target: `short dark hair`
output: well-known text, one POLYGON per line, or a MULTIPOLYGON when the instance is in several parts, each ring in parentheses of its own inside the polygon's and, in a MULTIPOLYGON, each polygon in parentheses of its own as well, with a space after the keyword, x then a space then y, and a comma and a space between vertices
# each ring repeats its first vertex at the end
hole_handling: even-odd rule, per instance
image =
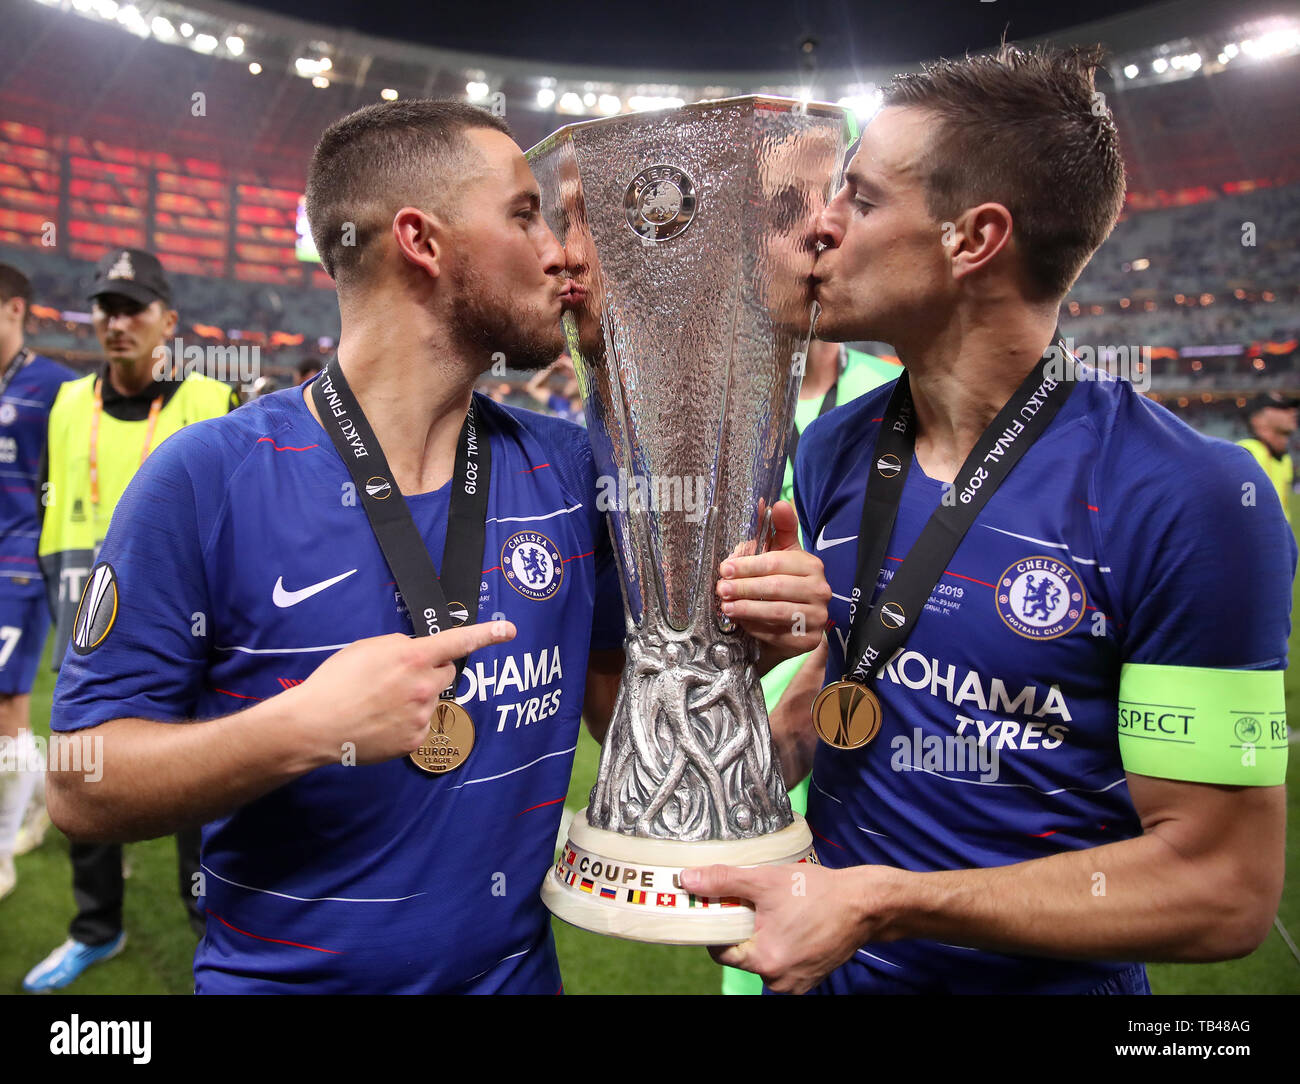
POLYGON ((1117 130, 1102 97, 1095 90, 1095 72, 1103 57, 1102 47, 1041 48, 1028 52, 1004 43, 996 53, 924 65, 923 72, 898 75, 884 90, 883 106, 917 107, 933 112, 939 119, 922 163, 928 211, 938 220, 951 220, 966 209, 987 201, 1002 203, 1013 216, 1013 235, 1024 258, 1026 277, 1043 299, 1063 298, 1093 253, 1109 235, 1123 206, 1126 179, 1117 130))
POLYGON ((319 138, 309 167, 305 202, 313 239, 325 270, 341 285, 359 277, 368 245, 390 227, 393 214, 407 203, 449 212, 446 196, 457 187, 457 171, 470 147, 463 134, 469 129, 486 128, 512 135, 504 120, 487 111, 458 101, 417 99, 368 105, 333 123, 319 138), (355 235, 345 244, 345 224, 352 223, 355 235))
POLYGON ((23 299, 25 312, 30 309, 33 294, 31 282, 25 274, 17 268, 7 263, 0 263, 0 303, 5 303, 16 297, 23 299))

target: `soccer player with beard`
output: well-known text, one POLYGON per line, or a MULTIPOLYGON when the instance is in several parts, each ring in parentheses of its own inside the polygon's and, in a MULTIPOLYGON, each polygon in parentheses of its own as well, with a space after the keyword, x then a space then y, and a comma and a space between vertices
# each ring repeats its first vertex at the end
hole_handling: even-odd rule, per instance
POLYGON ((819 228, 817 334, 832 340, 874 339, 894 344, 906 372, 896 381, 812 422, 799 443, 794 486, 805 537, 819 542, 833 596, 828 633, 772 718, 789 782, 812 771, 807 817, 825 867, 808 869, 804 894, 792 894, 786 872, 716 867, 681 874, 688 892, 744 896, 757 905, 754 938, 716 953, 722 962, 760 973, 777 992, 918 993, 1149 993, 1143 960, 1208 961, 1247 955, 1267 936, 1283 886, 1287 741, 1283 684, 1296 545, 1266 478, 1245 451, 1198 434, 1129 385, 1080 364, 1052 341, 1061 299, 1114 224, 1124 199, 1124 172, 1117 132, 1093 85, 1100 52, 1005 49, 998 54, 940 63, 894 80, 819 228))
MULTIPOLYGON (((585 431, 569 422, 500 406, 473 391, 474 382, 502 353, 513 368, 542 368, 563 349, 559 320, 567 288, 564 253, 540 215, 538 186, 502 120, 462 103, 413 101, 372 106, 339 120, 321 137, 309 171, 307 206, 318 251, 337 285, 342 325, 338 354, 313 384, 265 396, 224 419, 185 430, 151 455, 120 505, 87 590, 54 701, 53 729, 103 738, 103 779, 91 786, 63 772, 49 794, 52 819, 73 837, 135 839, 203 823, 202 903, 209 920, 194 961, 198 992, 557 992, 562 987, 549 922, 537 890, 552 860, 583 709, 598 735, 607 723, 622 667, 623 609, 585 431), (389 548, 400 520, 438 571, 453 628, 402 598, 429 589, 405 574, 408 543, 389 548), (453 731, 457 763, 425 754, 453 731), (463 596, 452 569, 472 571, 463 596)), ((768 600, 733 611, 776 660, 816 645, 772 619, 796 603, 815 630, 825 622, 820 563, 794 548, 737 563, 768 600)))

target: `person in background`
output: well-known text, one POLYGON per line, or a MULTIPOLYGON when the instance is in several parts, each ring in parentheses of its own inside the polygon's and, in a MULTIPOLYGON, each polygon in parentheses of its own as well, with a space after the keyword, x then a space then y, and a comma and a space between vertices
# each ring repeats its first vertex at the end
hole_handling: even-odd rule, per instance
POLYGON ((1251 436, 1237 443, 1251 453, 1277 490, 1287 522, 1291 521, 1291 500, 1294 477, 1293 460, 1288 450, 1290 441, 1297 428, 1297 410, 1300 406, 1300 400, 1283 397, 1280 393, 1273 392, 1257 396, 1248 401, 1244 410, 1251 436))
POLYGON ((36 550, 39 530, 36 484, 44 449, 49 411, 60 386, 77 374, 24 346, 24 327, 32 297, 31 283, 23 273, 9 264, 0 264, 0 477, 4 477, 0 490, 0 743, 11 746, 15 754, 0 769, 0 899, 16 885, 14 858, 40 846, 49 823, 44 804, 43 771, 36 765, 37 749, 28 725, 30 693, 49 626, 36 550))
MULTIPOLYGON (((178 326, 170 286, 158 257, 136 249, 113 249, 99 262, 91 291, 93 325, 107 361, 94 373, 62 385, 50 412, 43 489, 43 518, 38 553, 56 626, 54 665, 58 669, 74 630, 82 588, 108 530, 111 517, 130 480, 148 456, 172 434, 197 421, 222 416, 239 404, 231 386, 195 372, 179 378, 167 351, 178 326)), ((76 911, 67 940, 27 974, 22 987, 31 993, 68 986, 91 964, 118 954, 124 946, 122 852, 120 845, 73 843, 70 850, 76 911)), ((204 925, 192 890, 198 871, 199 831, 178 832, 179 889, 193 928, 199 933, 204 925)), ((74 652, 87 645, 74 640, 74 652)))
POLYGON ((322 365, 318 357, 306 357, 301 360, 295 370, 296 382, 301 384, 316 377, 322 371, 322 365))
POLYGON ((581 424, 585 424, 582 401, 572 360, 566 352, 545 369, 537 373, 525 384, 524 389, 541 407, 558 417, 581 424), (552 377, 557 375, 567 376, 562 394, 554 392, 550 386, 552 377))
POLYGON ((275 376, 267 374, 257 378, 249 389, 247 397, 249 401, 265 396, 279 390, 279 382, 275 376))

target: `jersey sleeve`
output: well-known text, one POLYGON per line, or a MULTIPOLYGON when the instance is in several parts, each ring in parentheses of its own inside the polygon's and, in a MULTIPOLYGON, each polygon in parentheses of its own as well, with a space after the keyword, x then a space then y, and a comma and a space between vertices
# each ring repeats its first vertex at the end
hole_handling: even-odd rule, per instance
POLYGON ((163 442, 149 457, 128 486, 113 515, 97 564, 88 577, 56 688, 50 724, 55 731, 83 730, 114 719, 131 717, 162 721, 182 721, 192 717, 208 662, 210 602, 200 522, 200 495, 222 492, 222 486, 205 486, 190 473, 188 463, 216 463, 221 450, 201 433, 202 422, 163 442))
POLYGON ((1285 781, 1287 746, 1283 677, 1287 661, 1292 581, 1296 566, 1296 544, 1271 485, 1247 450, 1197 436, 1181 440, 1173 457, 1135 443, 1107 471, 1130 480, 1108 492, 1102 480, 1097 491, 1105 528, 1103 545, 1120 580, 1117 602, 1122 663, 1119 692, 1119 738, 1122 761, 1128 771, 1159 777, 1231 785, 1273 785, 1285 781))

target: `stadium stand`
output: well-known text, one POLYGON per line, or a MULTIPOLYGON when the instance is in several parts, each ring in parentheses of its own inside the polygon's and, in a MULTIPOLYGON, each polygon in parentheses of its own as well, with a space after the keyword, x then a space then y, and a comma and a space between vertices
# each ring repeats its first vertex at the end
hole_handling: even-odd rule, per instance
MULTIPOLYGON (((33 4, 14 8, 0 54, 0 258, 25 270, 37 287, 32 345, 77 366, 93 361, 96 343, 85 318, 84 286, 92 263, 110 246, 139 246, 158 252, 174 279, 183 338, 217 344, 257 344, 265 371, 284 380, 304 353, 330 353, 339 329, 329 278, 298 249, 303 178, 315 136, 334 118, 376 98, 376 86, 418 86, 428 96, 464 96, 464 57, 366 40, 366 67, 316 87, 285 59, 283 70, 255 76, 241 63, 118 31, 33 4), (69 102, 95 104, 72 112, 69 102)), ((1291 121, 1300 86, 1300 55, 1163 82, 1145 76, 1129 83, 1116 62, 1103 85, 1121 133, 1130 177, 1126 214, 1073 288, 1061 312, 1061 332, 1106 364, 1132 356, 1143 360, 1127 374, 1143 380, 1152 395, 1197 424, 1228 437, 1243 432, 1235 410, 1248 396, 1269 388, 1300 388, 1300 250, 1300 132, 1291 121)), ((497 84, 512 106, 508 118, 525 147, 574 117, 546 107, 517 65, 497 84)), ((311 24, 272 19, 272 31, 302 30, 311 24)))

